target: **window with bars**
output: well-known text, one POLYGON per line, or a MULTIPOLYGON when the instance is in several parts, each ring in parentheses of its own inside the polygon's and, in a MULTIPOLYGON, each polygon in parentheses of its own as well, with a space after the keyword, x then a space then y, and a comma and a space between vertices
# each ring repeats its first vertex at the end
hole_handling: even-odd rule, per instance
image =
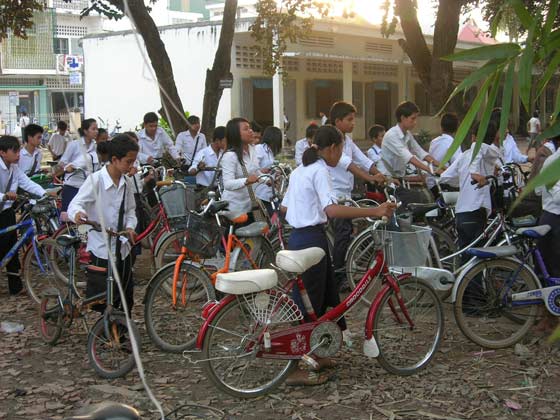
POLYGON ((54 38, 54 53, 57 54, 68 54, 70 53, 69 44, 69 39, 67 38, 54 38))
POLYGON ((307 60, 306 67, 307 71, 311 72, 320 73, 328 73, 335 74, 342 73, 342 61, 324 60, 313 59, 311 60, 307 60))
POLYGON ((236 45, 235 52, 235 60, 237 68, 252 69, 262 69, 262 58, 257 48, 253 46, 236 45))
POLYGON ((87 27, 83 26, 69 25, 56 25, 56 37, 82 37, 87 35, 87 27))

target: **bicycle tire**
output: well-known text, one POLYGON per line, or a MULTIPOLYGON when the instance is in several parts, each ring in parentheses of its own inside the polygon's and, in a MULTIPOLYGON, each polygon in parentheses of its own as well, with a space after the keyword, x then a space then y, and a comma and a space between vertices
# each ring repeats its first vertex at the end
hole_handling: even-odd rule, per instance
POLYGON ((168 233, 163 239, 159 239, 163 242, 157 244, 154 249, 155 249, 154 261, 155 269, 157 270, 161 268, 167 264, 172 262, 176 260, 180 254, 181 246, 181 240, 184 236, 184 231, 176 231, 168 233))
MULTIPOLYGON (((114 313, 110 315, 110 325, 109 327, 112 337, 107 340, 105 330, 103 316, 97 321, 89 332, 88 337, 87 350, 89 363, 99 376, 106 379, 113 379, 123 377, 134 368, 135 362, 131 347, 130 338, 131 331, 127 327, 125 315, 121 313, 114 313), (100 347, 106 343, 111 355, 107 364, 102 360, 101 356, 100 347), (110 366, 115 363, 119 363, 117 367, 110 366), (117 360, 114 356, 120 357, 121 360, 117 360)), ((132 333, 136 339, 139 347, 140 345, 140 337, 138 329, 134 321, 131 321, 132 329, 132 333)))
MULTIPOLYGON (((57 245, 49 247, 49 255, 52 267, 53 270, 58 278, 66 285, 68 285, 70 278, 70 267, 69 269, 70 250, 64 248, 57 245)), ((73 285, 74 291, 78 298, 83 298, 85 294, 85 289, 87 281, 86 271, 82 269, 79 263, 79 252, 83 249, 85 249, 85 244, 82 244, 79 250, 76 250, 73 285)), ((69 225, 66 225, 57 232, 52 238, 55 239, 61 235, 66 234, 74 236, 77 235, 73 226, 69 225)))
MULTIPOLYGON (((505 297, 503 288, 505 280, 500 276, 500 272, 507 272, 514 273, 519 269, 520 263, 507 259, 493 259, 480 261, 465 273, 458 287, 456 299, 454 303, 454 313, 458 326, 465 336, 478 345, 485 348, 494 349, 510 347, 522 339, 527 333, 535 321, 539 309, 537 305, 518 306, 513 312, 509 296, 505 297)), ((529 269, 523 265, 519 274, 511 284, 510 289, 520 292, 537 289, 538 285, 529 269)))
POLYGON ((185 306, 181 302, 181 281, 178 282, 177 293, 177 307, 172 307, 172 285, 175 265, 171 263, 158 271, 150 282, 145 296, 144 317, 147 332, 152 342, 159 348, 166 352, 177 353, 193 348, 196 343, 198 331, 202 323, 200 315, 203 306, 208 302, 216 299, 215 290, 208 276, 200 269, 187 262, 183 262, 181 268, 181 275, 186 273, 187 287, 185 306), (198 293, 188 293, 193 291, 198 293))
POLYGON ((43 294, 47 289, 53 288, 60 290, 63 286, 53 270, 49 260, 49 254, 47 247, 43 246, 42 241, 38 240, 37 244, 40 261, 45 271, 43 272, 39 267, 32 245, 25 252, 23 260, 23 278, 24 284, 29 295, 38 305, 42 302, 43 294))
POLYGON ((250 336, 256 321, 252 319, 246 302, 239 297, 231 301, 220 309, 211 323, 204 339, 202 350, 202 359, 206 360, 203 364, 208 378, 222 391, 232 396, 244 398, 251 398, 266 394, 270 392, 283 383, 289 373, 297 366, 298 360, 274 359, 259 358, 254 355, 235 360, 236 354, 246 348, 249 341, 254 341, 250 336), (229 382, 233 375, 238 375, 244 366, 245 370, 241 375, 240 379, 246 379, 255 381, 256 385, 248 385, 248 388, 241 388, 239 384, 235 386, 229 382), (224 359, 218 357, 226 357, 225 362, 230 373, 222 376, 219 371, 223 364, 224 359), (251 362, 263 364, 252 369, 250 377, 245 372, 251 362), (271 375, 267 375, 266 367, 270 367, 274 370, 271 375), (228 343, 228 338, 233 342, 228 343), (240 363, 234 363, 240 359, 240 363))
MULTIPOLYGON (((373 236, 373 231, 367 230, 361 233, 351 242, 346 255, 345 269, 348 283, 352 290, 354 290, 367 271, 374 257, 377 250, 373 236)), ((380 290, 380 282, 374 280, 375 284, 371 285, 368 291, 359 299, 363 304, 369 307, 376 295, 380 290)))
POLYGON ((395 290, 391 289, 385 294, 376 311, 373 334, 379 349, 377 360, 382 367, 389 372, 402 376, 412 375, 425 368, 436 354, 442 339, 444 330, 444 317, 443 306, 434 289, 421 279, 409 278, 399 282, 400 293, 403 298, 410 317, 414 323, 414 328, 409 328, 399 305, 395 298, 395 290), (426 352, 418 351, 422 343, 427 343, 426 352), (412 333, 408 343, 405 333, 410 331, 412 333), (403 354, 410 351, 410 356, 403 354), (381 323, 387 320, 387 325, 381 323), (433 329, 433 334, 429 332, 433 329), (412 293, 411 297, 408 293, 412 293))
POLYGON ((58 341, 62 334, 64 323, 64 316, 63 309, 61 308, 57 298, 53 296, 44 296, 39 307, 40 332, 44 342, 52 346, 54 346, 58 341))

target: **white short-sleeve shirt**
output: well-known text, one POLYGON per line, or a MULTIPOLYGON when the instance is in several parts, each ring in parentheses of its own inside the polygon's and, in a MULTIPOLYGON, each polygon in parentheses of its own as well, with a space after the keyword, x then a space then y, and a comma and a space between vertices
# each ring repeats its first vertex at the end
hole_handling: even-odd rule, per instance
POLYGON ((382 158, 387 175, 395 177, 404 177, 406 174, 406 168, 409 161, 415 156, 422 161, 428 154, 416 141, 410 132, 404 133, 398 124, 388 130, 384 136, 382 146, 382 158))
POLYGON ((327 216, 324 209, 329 205, 337 203, 337 197, 332 187, 332 184, 327 165, 321 158, 314 163, 307 166, 300 165, 290 176, 290 183, 281 205, 287 208, 286 219, 290 225, 296 228, 300 228, 324 224, 327 222, 327 216))
POLYGON ((202 150, 208 146, 206 138, 204 134, 200 132, 193 136, 188 129, 187 131, 182 132, 177 135, 176 142, 176 147, 181 155, 185 160, 187 164, 191 164, 191 160, 198 154, 198 152, 202 150))
MULTIPOLYGON (((216 167, 218 164, 218 162, 223 153, 221 149, 219 150, 218 154, 214 151, 211 145, 199 151, 195 157, 192 163, 192 167, 196 168, 200 162, 204 162, 206 167, 216 167)), ((197 184, 205 186, 211 186, 215 178, 215 171, 199 171, 196 175, 196 180, 197 184)))
POLYGON ((25 147, 22 147, 20 153, 20 158, 18 163, 18 167, 28 176, 34 175, 30 173, 32 168, 34 173, 40 172, 41 168, 42 153, 39 148, 35 148, 34 153, 30 154, 25 147))

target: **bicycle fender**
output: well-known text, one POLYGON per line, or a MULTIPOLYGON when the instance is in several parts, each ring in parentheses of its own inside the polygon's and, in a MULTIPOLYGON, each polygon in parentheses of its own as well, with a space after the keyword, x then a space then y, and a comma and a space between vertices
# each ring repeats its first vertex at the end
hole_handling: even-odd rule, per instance
POLYGON ((166 231, 168 232, 163 232, 162 234, 157 236, 154 240, 153 250, 152 255, 157 255, 161 247, 161 244, 170 236, 178 232, 179 231, 166 231))
MULTIPOLYGON (((467 273, 477 265, 483 263, 489 259, 480 259, 476 258, 471 262, 462 270, 453 287, 451 298, 451 303, 455 303, 458 289, 464 278, 467 273)), ((538 277, 534 272, 532 268, 527 265, 525 266, 529 271, 539 288, 543 288, 538 277)), ((513 262, 517 264, 523 264, 518 258, 512 257, 503 257, 497 259, 502 260, 507 260, 513 262)))
POLYGON ((147 292, 150 288, 154 280, 158 275, 160 273, 164 270, 169 269, 169 267, 170 267, 174 268, 175 262, 171 262, 163 266, 154 273, 150 279, 146 287, 146 292, 144 296, 143 301, 145 304, 146 297, 148 293, 147 292))
POLYGON ((198 334, 196 343, 196 347, 198 350, 202 350, 203 342, 204 344, 205 337, 210 325, 213 321, 217 314, 229 303, 236 298, 236 295, 227 295, 226 297, 219 301, 217 305, 211 310, 202 326, 201 327, 198 334))

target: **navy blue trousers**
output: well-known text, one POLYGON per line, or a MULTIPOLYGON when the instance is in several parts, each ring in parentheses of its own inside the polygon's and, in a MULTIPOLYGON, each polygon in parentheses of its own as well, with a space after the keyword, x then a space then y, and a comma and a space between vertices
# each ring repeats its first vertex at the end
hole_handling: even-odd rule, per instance
MULTIPOLYGON (((290 235, 288 250, 299 250, 312 247, 318 247, 323 249, 327 255, 317 264, 302 274, 302 279, 314 310, 317 316, 319 317, 325 314, 328 307, 335 307, 340 303, 340 299, 338 291, 338 286, 335 280, 334 275, 331 258, 329 251, 327 238, 323 225, 293 229, 290 235)), ((296 284, 293 290, 293 297, 302 312, 305 313, 305 307, 296 284)), ((344 318, 341 318, 338 323, 342 330, 346 330, 346 323, 344 318)))

